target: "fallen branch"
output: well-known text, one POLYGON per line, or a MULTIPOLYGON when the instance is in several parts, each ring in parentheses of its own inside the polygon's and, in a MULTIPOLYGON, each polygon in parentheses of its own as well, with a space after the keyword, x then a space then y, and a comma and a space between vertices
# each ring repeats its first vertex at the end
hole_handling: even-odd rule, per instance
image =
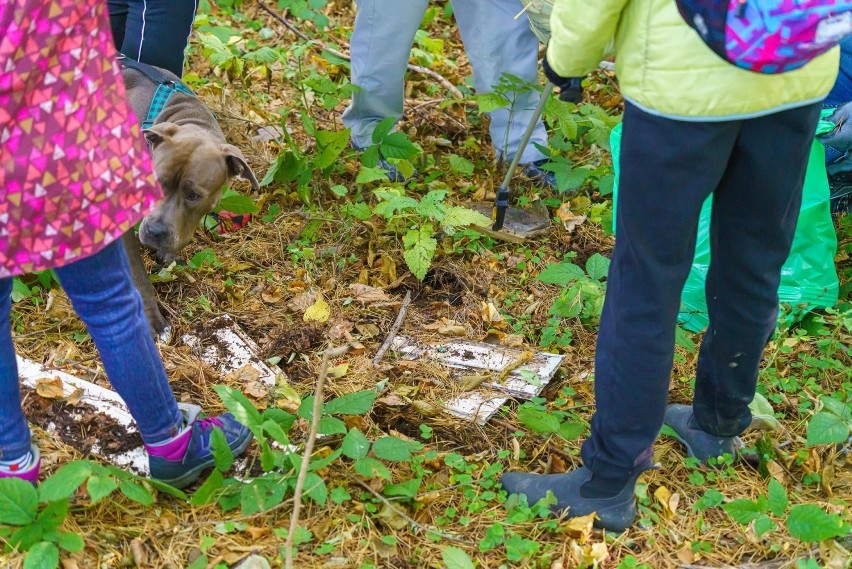
POLYGON ((328 368, 328 362, 330 358, 344 355, 349 350, 347 345, 336 348, 329 348, 324 352, 314 397, 313 411, 309 433, 297 480, 293 498, 294 502, 288 535, 285 547, 286 552, 285 565, 286 569, 293 569, 293 545, 295 533, 298 526, 299 517, 301 506, 301 498, 308 469, 310 458, 313 452, 319 424, 323 399, 323 390, 328 368))
POLYGON ((396 507, 383 496, 371 488, 369 485, 358 479, 350 476, 349 478, 372 494, 375 498, 379 499, 382 503, 417 529, 433 533, 444 539, 469 545, 477 545, 473 542, 465 539, 453 534, 443 532, 433 527, 421 524, 396 507))
MULTIPOLYGON (((309 38, 306 34, 294 26, 285 18, 273 10, 263 2, 258 2, 259 7, 265 11, 290 31, 305 41, 318 45, 323 50, 336 57, 351 61, 351 57, 331 47, 327 44, 319 40, 309 38)), ((428 76, 440 84, 456 99, 463 99, 464 96, 459 89, 443 76, 428 68, 412 64, 408 64, 407 68, 411 71, 420 74, 428 76)))
POLYGON ((372 362, 373 367, 376 368, 391 345, 396 336, 407 313, 408 308, 411 302, 411 292, 407 291, 396 319, 384 342, 382 344, 372 362))

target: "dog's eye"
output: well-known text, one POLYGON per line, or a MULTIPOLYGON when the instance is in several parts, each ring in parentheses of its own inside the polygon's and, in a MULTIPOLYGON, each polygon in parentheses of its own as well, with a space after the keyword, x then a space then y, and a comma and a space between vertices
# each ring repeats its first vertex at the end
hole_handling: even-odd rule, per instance
POLYGON ((188 202, 195 202, 202 198, 200 194, 193 190, 187 190, 185 193, 185 200, 188 202))

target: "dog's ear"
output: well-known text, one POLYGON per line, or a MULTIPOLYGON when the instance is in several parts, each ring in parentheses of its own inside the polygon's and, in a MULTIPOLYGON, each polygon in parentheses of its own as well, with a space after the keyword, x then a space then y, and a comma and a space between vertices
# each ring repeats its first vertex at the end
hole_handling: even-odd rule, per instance
POLYGON ((226 143, 222 148, 223 156, 224 154, 228 167, 230 176, 243 178, 249 182, 254 190, 259 189, 259 184, 255 176, 247 163, 245 158, 241 151, 236 147, 226 143))
POLYGON ((143 129, 143 133, 150 144, 154 147, 166 140, 171 138, 177 131, 180 127, 176 124, 169 122, 164 122, 162 123, 158 123, 147 129, 143 129))

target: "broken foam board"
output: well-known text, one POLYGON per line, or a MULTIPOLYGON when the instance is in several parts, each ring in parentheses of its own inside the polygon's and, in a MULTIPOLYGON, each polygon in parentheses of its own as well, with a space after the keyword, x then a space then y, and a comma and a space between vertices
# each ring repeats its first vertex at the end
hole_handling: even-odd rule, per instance
MULTIPOLYGON (((511 397, 530 399, 538 395, 554 376, 563 359, 563 355, 537 352, 529 362, 510 372, 504 383, 486 382, 481 385, 488 391, 478 390, 469 392, 456 397, 445 404, 446 410, 451 414, 483 424, 511 397), (527 381, 524 377, 529 371, 537 376, 536 382, 527 381)), ((525 350, 466 340, 452 340, 442 344, 422 345, 410 338, 399 336, 393 342, 393 350, 409 360, 428 359, 441 363, 452 369, 471 372, 499 372, 518 360, 525 350)))
MULTIPOLYGON (((133 419, 123 401, 115 392, 61 371, 46 369, 34 362, 17 356, 19 375, 24 386, 36 390, 39 380, 59 378, 62 382, 64 395, 68 397, 79 390, 83 393, 79 401, 91 406, 112 419, 130 434, 137 432, 133 419)), ((147 456, 142 446, 123 453, 111 454, 103 451, 96 445, 91 448, 92 453, 101 456, 116 466, 128 469, 141 476, 147 476, 148 472, 147 456)))
POLYGON ((181 338, 203 362, 217 370, 224 377, 248 365, 258 374, 256 380, 265 386, 270 388, 274 386, 279 375, 283 373, 277 366, 271 366, 257 356, 259 347, 239 326, 230 315, 225 314, 214 319, 206 327, 210 332, 203 335, 186 334, 181 338))

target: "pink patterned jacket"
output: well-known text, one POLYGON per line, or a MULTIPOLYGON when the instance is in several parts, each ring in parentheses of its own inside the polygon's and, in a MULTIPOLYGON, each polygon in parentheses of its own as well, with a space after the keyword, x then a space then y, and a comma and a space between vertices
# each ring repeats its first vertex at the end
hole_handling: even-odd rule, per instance
POLYGON ((135 225, 163 195, 154 177, 149 153, 136 118, 127 102, 103 0, 1 0, 0 5, 0 278, 60 266, 94 254, 135 225))

